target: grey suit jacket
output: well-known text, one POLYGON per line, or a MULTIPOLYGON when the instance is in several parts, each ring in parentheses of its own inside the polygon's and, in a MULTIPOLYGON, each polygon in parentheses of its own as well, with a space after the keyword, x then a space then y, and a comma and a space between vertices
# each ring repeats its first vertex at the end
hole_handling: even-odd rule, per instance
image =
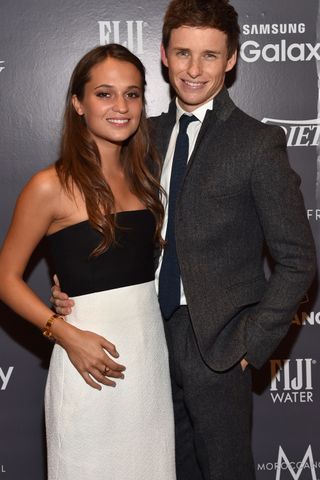
MULTIPOLYGON (((244 356, 256 368, 261 367, 287 332, 293 316, 308 288, 315 274, 315 253, 313 240, 299 187, 300 179, 290 167, 287 158, 284 133, 280 128, 263 124, 247 115, 234 105, 224 87, 214 100, 213 110, 207 112, 191 157, 177 203, 175 224, 177 250, 186 297, 194 330, 203 359, 214 370, 223 371, 231 367, 244 356), (265 242, 275 263, 274 269, 269 279, 265 278, 262 253, 265 242)), ((168 113, 150 119, 151 130, 158 149, 164 158, 176 117, 175 102, 171 102, 168 113)))

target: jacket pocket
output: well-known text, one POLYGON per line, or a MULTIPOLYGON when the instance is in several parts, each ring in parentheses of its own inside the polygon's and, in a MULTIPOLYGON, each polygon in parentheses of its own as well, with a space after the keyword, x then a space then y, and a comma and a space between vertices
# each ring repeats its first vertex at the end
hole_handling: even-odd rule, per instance
POLYGON ((267 282, 263 275, 260 275, 246 282, 239 283, 228 288, 227 291, 228 296, 234 306, 240 309, 257 303, 260 301, 263 295, 266 288, 267 282))

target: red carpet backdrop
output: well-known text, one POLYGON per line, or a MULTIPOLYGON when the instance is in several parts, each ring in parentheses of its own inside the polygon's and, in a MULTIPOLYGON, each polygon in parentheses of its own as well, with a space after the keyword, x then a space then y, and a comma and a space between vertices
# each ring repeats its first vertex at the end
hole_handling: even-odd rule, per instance
MULTIPOLYGON (((8 227, 18 192, 34 172, 54 161, 57 156, 63 106, 69 76, 76 62, 86 51, 99 44, 119 42, 133 50, 147 66, 147 84, 148 114, 157 114, 168 107, 169 87, 162 75, 159 52, 162 17, 168 1, 160 0, 137 1, 93 0, 89 2, 50 0, 2 0, 0 7, 0 76, 1 174, 0 203, 1 215, 0 238, 1 242, 8 227)), ((319 235, 320 213, 320 107, 318 78, 320 71, 320 8, 318 0, 232 0, 239 13, 241 28, 241 49, 237 69, 228 80, 231 96, 240 107, 259 120, 281 126, 286 133, 290 162, 302 179, 302 188, 308 217, 317 243, 319 235)), ((254 373, 253 445, 258 480, 316 480, 320 478, 320 347, 320 303, 316 281, 293 320, 289 334, 261 371, 254 373)), ((5 305, 0 305, 0 480, 45 480, 45 448, 43 418, 43 394, 50 355, 50 346, 38 331, 15 315, 5 305)), ((46 246, 43 242, 34 254, 26 273, 27 282, 48 302, 51 272, 46 259, 46 246)), ((273 266, 266 263, 266 271, 273 266)))

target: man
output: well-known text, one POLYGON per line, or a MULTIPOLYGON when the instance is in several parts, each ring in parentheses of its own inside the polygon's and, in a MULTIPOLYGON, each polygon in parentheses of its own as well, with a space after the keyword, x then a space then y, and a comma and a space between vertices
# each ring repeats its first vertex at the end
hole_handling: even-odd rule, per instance
POLYGON ((255 477, 250 445, 251 415, 251 373, 248 365, 258 368, 263 365, 288 330, 291 320, 314 275, 315 262, 313 241, 299 188, 299 178, 290 168, 286 154, 284 134, 281 129, 260 123, 239 110, 230 99, 224 84, 226 74, 236 64, 239 33, 237 14, 227 0, 172 0, 165 14, 161 52, 163 64, 168 68, 170 82, 177 96, 170 105, 168 112, 150 120, 155 140, 164 159, 162 185, 168 193, 168 204, 163 234, 168 241, 156 274, 159 284, 159 298, 165 321, 170 358, 176 427, 177 480, 251 480, 255 477), (262 253, 264 241, 274 261, 273 273, 267 281, 264 275, 262 253))

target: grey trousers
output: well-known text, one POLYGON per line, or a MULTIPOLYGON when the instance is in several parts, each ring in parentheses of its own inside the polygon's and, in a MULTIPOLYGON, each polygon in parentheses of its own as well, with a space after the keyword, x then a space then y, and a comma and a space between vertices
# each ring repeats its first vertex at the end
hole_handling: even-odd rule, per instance
POLYGON ((255 476, 251 448, 251 421, 252 409, 251 372, 249 367, 243 372, 240 364, 225 372, 221 373, 211 370, 204 362, 200 354, 194 334, 187 307, 182 305, 165 324, 169 353, 175 417, 177 480, 254 480, 255 476))

